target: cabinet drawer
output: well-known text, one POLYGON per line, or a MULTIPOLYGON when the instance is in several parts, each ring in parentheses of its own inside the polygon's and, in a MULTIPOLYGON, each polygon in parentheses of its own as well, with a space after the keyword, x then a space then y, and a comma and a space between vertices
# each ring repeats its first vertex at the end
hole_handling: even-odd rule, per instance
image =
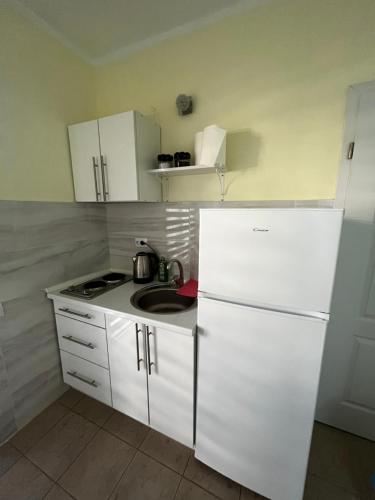
POLYGON ((63 351, 60 351, 63 375, 64 382, 77 390, 86 394, 112 407, 112 401, 109 371, 106 369, 82 359, 63 351))
POLYGON ((106 333, 104 329, 63 316, 56 315, 56 321, 59 345, 61 349, 104 367, 108 369, 108 357, 106 333))
POLYGON ((55 313, 68 317, 103 328, 105 328, 105 317, 104 313, 94 310, 82 303, 77 301, 77 303, 73 305, 71 303, 58 300, 54 300, 54 305, 55 313))

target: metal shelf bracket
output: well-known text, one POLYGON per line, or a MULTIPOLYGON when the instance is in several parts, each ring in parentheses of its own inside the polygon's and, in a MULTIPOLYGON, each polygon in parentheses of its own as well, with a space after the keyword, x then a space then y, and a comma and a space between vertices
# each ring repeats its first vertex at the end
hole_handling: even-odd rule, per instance
POLYGON ((216 166, 215 171, 216 169, 216 174, 217 174, 220 186, 220 201, 222 202, 224 201, 225 193, 225 167, 223 166, 216 166))

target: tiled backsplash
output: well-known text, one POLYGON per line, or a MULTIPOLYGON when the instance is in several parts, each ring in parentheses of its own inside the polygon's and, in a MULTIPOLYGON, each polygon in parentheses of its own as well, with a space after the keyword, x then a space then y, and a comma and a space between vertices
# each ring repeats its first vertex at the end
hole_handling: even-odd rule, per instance
POLYGON ((52 305, 41 289, 45 287, 109 266, 109 258, 104 207, 91 204, 21 202, 0 201, 0 298, 4 311, 4 317, 0 317, 0 442, 16 431, 62 393, 63 388, 52 305))
POLYGON ((48 286, 111 266, 115 268, 132 269, 132 256, 138 251, 134 242, 134 237, 146 237, 162 256, 179 258, 184 265, 186 277, 198 277, 199 219, 199 209, 206 207, 259 207, 332 206, 332 202, 292 202, 164 203, 136 203, 90 204, 0 201, 0 301, 4 309, 4 317, 0 317, 0 443, 20 428, 60 395, 63 389, 52 305, 42 290, 48 286))
POLYGON ((231 202, 218 203, 212 202, 158 203, 115 203, 106 205, 108 238, 111 264, 114 268, 124 268, 131 271, 132 267, 132 258, 138 250, 135 246, 134 238, 139 237, 148 238, 148 242, 162 255, 168 258, 178 258, 183 264, 186 277, 198 278, 199 224, 199 208, 228 208, 281 207, 285 208, 302 207, 332 207, 333 203, 330 199, 326 201, 273 201, 231 202))

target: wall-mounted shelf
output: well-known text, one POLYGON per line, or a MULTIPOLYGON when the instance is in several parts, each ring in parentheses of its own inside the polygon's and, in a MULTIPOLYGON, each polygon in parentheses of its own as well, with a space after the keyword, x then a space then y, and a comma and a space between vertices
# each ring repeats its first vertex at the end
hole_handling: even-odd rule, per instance
POLYGON ((162 176, 166 176, 189 175, 193 175, 211 173, 224 172, 226 167, 206 166, 188 166, 186 167, 176 167, 172 168, 158 169, 148 170, 148 173, 157 175, 162 176))
POLYGON ((158 169, 148 170, 148 174, 157 175, 160 179, 162 183, 163 189, 163 200, 168 202, 168 194, 169 188, 168 183, 169 177, 173 176, 194 175, 212 173, 216 173, 218 177, 220 185, 220 200, 224 202, 225 188, 225 166, 190 166, 186 167, 176 167, 172 168, 158 169), (163 179, 166 181, 164 186, 163 179))

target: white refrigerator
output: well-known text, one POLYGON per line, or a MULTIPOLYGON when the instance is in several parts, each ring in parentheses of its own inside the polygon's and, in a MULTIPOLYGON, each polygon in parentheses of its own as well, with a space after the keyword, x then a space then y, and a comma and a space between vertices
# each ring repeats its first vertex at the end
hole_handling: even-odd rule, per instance
POLYGON ((196 458, 233 480, 272 500, 302 500, 313 424, 323 349, 329 313, 343 213, 336 209, 202 209, 200 213, 199 288, 198 301, 198 352, 196 458))

